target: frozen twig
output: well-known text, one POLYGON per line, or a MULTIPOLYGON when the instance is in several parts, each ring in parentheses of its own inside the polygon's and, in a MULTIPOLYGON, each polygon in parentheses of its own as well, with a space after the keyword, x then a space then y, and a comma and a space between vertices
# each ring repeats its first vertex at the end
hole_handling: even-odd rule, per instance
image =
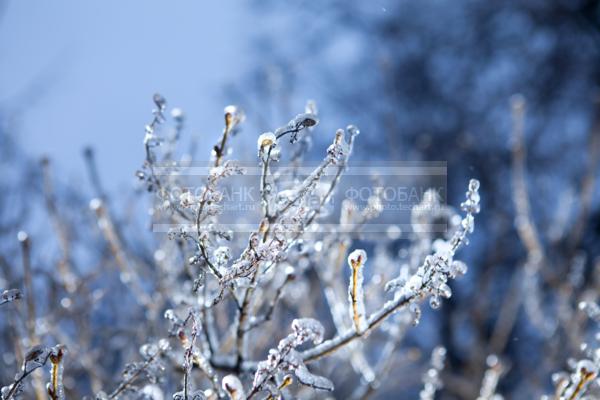
POLYGON ((51 364, 50 382, 47 385, 47 391, 51 400, 65 400, 65 395, 63 381, 63 375, 64 367, 63 358, 65 354, 65 350, 64 346, 57 346, 53 348, 49 357, 51 364))
POLYGON ((350 305, 350 313, 356 333, 360 335, 367 329, 367 323, 365 315, 364 293, 363 286, 363 269, 367 260, 367 256, 365 250, 356 250, 348 256, 348 263, 351 269, 351 277, 348 290, 348 294, 350 305))
MULTIPOLYGON (((461 246, 467 242, 467 235, 472 232, 474 225, 474 215, 479 213, 479 181, 471 180, 469 184, 469 189, 466 194, 467 198, 461 205, 466 214, 461 223, 460 227, 450 240, 446 249, 426 258, 425 262, 419 269, 406 283, 393 300, 388 301, 377 311, 372 314, 367 320, 366 332, 375 328, 391 315, 431 293, 430 303, 434 309, 439 306, 439 297, 449 297, 451 293, 450 289, 446 283, 447 279, 456 277, 466 272, 464 263, 452 260, 453 255, 461 246)), ((302 353, 304 361, 313 361, 337 350, 361 336, 356 330, 351 329, 317 346, 302 353)))

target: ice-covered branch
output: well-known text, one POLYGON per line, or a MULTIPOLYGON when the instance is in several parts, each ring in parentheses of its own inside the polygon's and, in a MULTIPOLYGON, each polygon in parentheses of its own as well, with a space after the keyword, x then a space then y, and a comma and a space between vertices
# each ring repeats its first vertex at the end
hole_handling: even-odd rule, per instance
POLYGON ((24 380, 36 370, 46 365, 49 358, 53 355, 57 355, 61 350, 60 346, 53 348, 40 345, 36 345, 29 350, 25 355, 20 371, 16 375, 13 383, 0 389, 0 398, 3 400, 8 400, 20 397, 24 389, 24 380))
MULTIPOLYGON (((365 332, 372 330, 392 314, 427 295, 431 295, 430 304, 433 308, 438 308, 440 304, 440 297, 450 297, 452 293, 447 283, 448 279, 463 275, 466 271, 466 265, 462 262, 453 260, 454 253, 463 245, 467 243, 467 235, 474 230, 474 215, 479 213, 479 181, 472 179, 469 183, 469 187, 466 193, 466 200, 461 204, 461 208, 466 212, 459 227, 450 240, 432 256, 427 256, 424 263, 419 268, 416 273, 412 275, 396 293, 395 298, 385 303, 382 308, 372 314, 367 320, 367 325, 365 332)), ((312 361, 337 350, 352 341, 361 336, 356 330, 352 329, 302 353, 304 361, 312 361)))
POLYGON ((51 364, 50 382, 47 385, 47 391, 51 400, 65 400, 63 380, 64 362, 63 358, 65 354, 65 348, 62 346, 57 346, 53 348, 49 357, 51 364))
POLYGON ((351 277, 348 289, 348 294, 350 305, 350 313, 356 333, 360 335, 367 329, 366 313, 365 309, 363 283, 364 279, 363 274, 363 269, 367 260, 367 256, 365 250, 354 250, 348 257, 348 263, 351 269, 351 277))
POLYGON ((324 330, 322 326, 318 321, 308 318, 303 319, 297 319, 292 322, 292 333, 280 341, 276 349, 270 349, 267 361, 261 361, 258 365, 254 378, 252 390, 248 396, 248 400, 259 392, 266 389, 273 393, 278 393, 278 386, 268 382, 277 374, 285 375, 286 372, 293 372, 300 383, 314 388, 329 391, 333 390, 333 385, 328 379, 312 374, 304 364, 302 356, 295 349, 300 345, 308 341, 319 344, 322 341, 324 330))

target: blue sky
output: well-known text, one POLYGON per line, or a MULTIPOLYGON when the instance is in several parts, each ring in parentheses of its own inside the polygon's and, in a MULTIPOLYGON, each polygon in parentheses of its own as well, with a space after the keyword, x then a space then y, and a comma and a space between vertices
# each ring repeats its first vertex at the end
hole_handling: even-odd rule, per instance
POLYGON ((255 25, 240 1, 227 0, 215 2, 193 1, 96 1, 54 0, 12 1, 2 0, 0 31, 0 107, 10 112, 19 110, 15 134, 31 156, 46 154, 55 160, 63 173, 80 175, 83 164, 80 150, 89 144, 96 148, 103 178, 112 189, 119 183, 128 183, 142 160, 143 127, 150 117, 152 93, 159 91, 168 99, 171 106, 181 106, 189 117, 189 133, 213 141, 221 130, 223 106, 228 103, 222 85, 236 82, 248 60, 255 25))

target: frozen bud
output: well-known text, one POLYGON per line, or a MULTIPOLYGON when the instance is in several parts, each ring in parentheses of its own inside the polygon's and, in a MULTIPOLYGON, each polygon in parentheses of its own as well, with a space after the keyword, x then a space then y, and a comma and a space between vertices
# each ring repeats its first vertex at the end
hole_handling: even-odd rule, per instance
POLYGON ((276 136, 271 132, 267 132, 260 135, 257 141, 257 147, 259 154, 264 151, 267 151, 272 148, 276 146, 277 140, 276 136))
POLYGON ((348 257, 348 263, 351 268, 358 268, 362 266, 366 263, 367 259, 367 255, 365 251, 361 249, 357 249, 352 252, 348 257))
POLYGON ((242 400, 246 398, 243 386, 239 378, 234 375, 229 374, 225 376, 222 381, 222 387, 225 392, 229 395, 230 399, 235 400, 242 400))
POLYGON ((480 182, 476 179, 471 179, 469 183, 469 190, 474 192, 478 191, 480 186, 480 182))
POLYGON ((225 122, 227 129, 233 128, 240 123, 244 121, 245 115, 243 111, 236 106, 232 105, 228 105, 230 106, 225 107, 224 111, 225 117, 225 122))
POLYGON ((293 121, 294 125, 299 128, 312 127, 318 124, 319 121, 316 115, 311 113, 303 113, 305 114, 300 114, 295 117, 293 121))
POLYGON ((295 279, 296 277, 296 272, 294 267, 292 266, 287 266, 285 270, 286 277, 289 279, 295 279))
POLYGON ((581 359, 577 364, 576 370, 582 374, 596 374, 597 372, 597 368, 595 364, 590 360, 586 359, 581 359))
POLYGON ((165 98, 161 95, 157 93, 153 95, 153 100, 156 106, 159 110, 164 110, 164 109, 166 106, 166 102, 165 98))
POLYGON ((285 375, 281 381, 281 382, 278 387, 279 390, 281 390, 289 386, 293 383, 294 380, 292 375, 288 374, 286 375, 285 375))

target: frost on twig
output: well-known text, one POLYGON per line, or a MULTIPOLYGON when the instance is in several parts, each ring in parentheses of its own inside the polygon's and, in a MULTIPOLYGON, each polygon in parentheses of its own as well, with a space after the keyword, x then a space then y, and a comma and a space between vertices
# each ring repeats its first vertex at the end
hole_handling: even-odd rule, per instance
POLYGON ((348 289, 348 294, 350 305, 350 313, 353 323, 355 329, 358 334, 362 334, 367 328, 366 313, 365 309, 363 283, 364 279, 363 274, 363 268, 367 260, 367 256, 365 250, 354 250, 348 257, 348 263, 351 269, 351 277, 348 289))
POLYGON ((0 305, 6 304, 22 298, 22 294, 20 290, 16 289, 6 289, 8 290, 4 290, 0 296, 0 305))
POLYGON ((431 363, 430 367, 423 376, 423 380, 424 386, 420 393, 420 400, 433 400, 437 391, 443 387, 443 384, 440 375, 441 371, 443 370, 446 356, 446 348, 439 346, 432 351, 431 358, 431 363))
POLYGON ((452 259, 456 252, 462 245, 468 243, 467 235, 473 232, 474 226, 474 217, 480 210, 479 181, 472 179, 469 184, 465 202, 461 203, 461 207, 466 213, 456 231, 449 241, 436 242, 436 252, 432 255, 427 256, 422 266, 411 276, 407 279, 401 277, 390 282, 385 286, 388 290, 401 287, 397 294, 409 297, 413 295, 420 297, 426 294, 430 294, 430 306, 435 309, 439 307, 441 303, 440 298, 448 298, 452 296, 452 291, 448 284, 448 278, 455 278, 466 273, 466 265, 461 261, 452 259))
POLYGON ((291 134, 290 138, 290 142, 293 143, 298 140, 298 133, 303 129, 312 127, 318 124, 319 121, 316 115, 312 113, 304 113, 298 115, 288 122, 286 126, 279 128, 275 131, 275 135, 277 139, 281 138, 287 134, 291 134))
POLYGON ((292 323, 292 333, 280 341, 276 349, 270 349, 267 360, 259 362, 254 378, 252 390, 248 398, 263 390, 269 390, 273 395, 277 394, 279 390, 278 386, 270 382, 276 375, 283 375, 287 372, 293 372, 300 383, 317 389, 330 391, 333 390, 333 384, 326 378, 312 374, 305 365, 300 354, 296 350, 297 347, 308 341, 318 344, 322 342, 324 331, 323 327, 317 320, 307 318, 303 319, 295 319, 292 323))

